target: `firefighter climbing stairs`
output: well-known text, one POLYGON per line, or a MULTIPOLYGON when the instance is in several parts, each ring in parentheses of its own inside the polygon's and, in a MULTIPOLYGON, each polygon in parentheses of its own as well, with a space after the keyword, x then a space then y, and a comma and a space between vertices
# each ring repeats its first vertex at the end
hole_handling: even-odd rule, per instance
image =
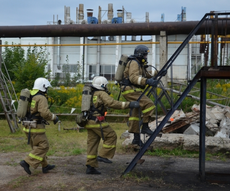
POLYGON ((14 96, 17 101, 17 97, 12 83, 9 77, 9 75, 6 67, 2 60, 1 53, 0 55, 0 88, 1 92, 0 95, 0 99, 3 110, 5 114, 6 119, 10 128, 10 130, 12 133, 16 132, 19 128, 17 123, 16 110, 16 109, 13 103, 12 95, 14 95, 14 96), (2 71, 2 67, 4 67, 6 72, 6 76, 2 71))
MULTIPOLYGON (((157 127, 153 133, 141 148, 134 158, 129 164, 122 174, 124 175, 132 170, 141 159, 141 158, 152 143, 168 121, 175 111, 193 88, 197 82, 200 82, 200 130, 200 140, 199 153, 200 151, 199 160, 199 169, 201 180, 205 180, 205 125, 206 103, 207 103, 206 96, 206 86, 208 78, 219 79, 230 79, 230 67, 226 65, 227 66, 218 66, 216 50, 217 44, 218 35, 220 35, 217 30, 218 26, 218 16, 223 16, 221 19, 230 14, 230 13, 215 13, 215 15, 212 13, 207 13, 197 25, 190 33, 157 74, 153 79, 158 81, 158 87, 160 86, 162 75, 165 71, 169 71, 169 69, 172 65, 172 64, 183 49, 188 44, 190 40, 200 29, 202 25, 205 27, 207 22, 212 22, 217 24, 212 26, 212 30, 205 30, 204 34, 206 31, 209 36, 211 31, 212 41, 211 58, 211 62, 210 67, 206 64, 199 70, 193 79, 189 83, 183 92, 181 92, 179 97, 175 103, 171 102, 171 107, 168 111, 164 109, 167 113, 164 118, 159 124, 156 121, 157 127)), ((161 106, 163 106, 159 98, 161 98, 163 94, 167 96, 169 95, 164 93, 158 97, 156 94, 156 87, 148 86, 144 91, 137 101, 140 101, 143 95, 154 96, 156 105, 158 104, 161 106)), ((173 78, 171 74, 171 82, 173 78)), ((219 27, 225 26, 224 24, 219 27)), ((223 35, 228 35, 224 33, 223 35)))

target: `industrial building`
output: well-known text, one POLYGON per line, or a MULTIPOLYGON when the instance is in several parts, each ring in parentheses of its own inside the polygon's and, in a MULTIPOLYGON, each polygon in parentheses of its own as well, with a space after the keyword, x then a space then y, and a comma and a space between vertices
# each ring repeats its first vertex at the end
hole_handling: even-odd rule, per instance
MULTIPOLYGON (((103 75, 109 80, 114 80, 115 73, 121 54, 125 54, 129 55, 133 54, 135 47, 139 44, 145 44, 150 50, 148 57, 148 64, 154 66, 159 70, 161 68, 160 59, 160 39, 163 33, 167 41, 166 57, 169 58, 184 40, 187 36, 187 34, 178 34, 168 35, 163 32, 158 35, 153 35, 149 36, 144 35, 120 36, 102 36, 80 37, 46 37, 40 38, 36 37, 8 38, 1 38, 3 45, 6 41, 10 44, 35 45, 47 45, 46 50, 48 54, 48 58, 49 62, 47 66, 47 70, 50 70, 51 79, 54 79, 55 75, 58 74, 64 78, 66 72, 69 72, 73 78, 77 73, 80 73, 84 81, 91 80, 93 75, 103 75)), ((103 20, 101 16, 102 12, 101 8, 99 5, 98 13, 98 17, 94 17, 92 9, 87 9, 85 18, 84 5, 80 4, 76 9, 76 21, 72 20, 70 16, 70 7, 64 7, 64 22, 57 17, 53 16, 53 21, 46 22, 49 25, 118 25, 124 23, 135 23, 131 12, 126 12, 124 8, 117 10, 117 14, 113 12, 113 4, 108 4, 107 19, 103 20)), ((201 34, 193 37, 190 44, 186 46, 175 61, 173 66, 173 70, 168 75, 172 75, 174 79, 183 80, 190 80, 198 70, 205 62, 204 57, 208 57, 207 62, 209 59, 209 53, 201 50, 201 34)), ((174 22, 181 22, 186 21, 186 9, 182 7, 182 13, 178 15, 178 20, 174 22)), ((222 60, 223 63, 226 63, 229 56, 228 49, 223 49, 226 51, 222 60)), ((149 14, 147 11, 144 23, 149 23, 149 14)), ((206 40, 210 37, 206 36, 202 38, 206 40)), ((154 72, 153 68, 149 69, 154 72)), ((163 16, 161 22, 164 21, 163 16)))

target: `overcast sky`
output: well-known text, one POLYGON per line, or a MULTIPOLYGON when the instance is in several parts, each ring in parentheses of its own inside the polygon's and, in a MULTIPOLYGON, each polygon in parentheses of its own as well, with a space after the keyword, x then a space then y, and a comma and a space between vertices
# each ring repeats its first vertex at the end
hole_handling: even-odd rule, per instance
POLYGON ((117 0, 113 1, 109 0, 84 0, 80 1, 72 0, 0 0, 0 26, 27 25, 46 25, 48 21, 53 21, 53 15, 60 20, 64 21, 64 6, 70 7, 70 14, 71 20, 76 21, 76 7, 79 7, 79 4, 84 4, 84 15, 86 20, 86 9, 93 9, 94 17, 98 17, 98 7, 101 6, 102 10, 102 21, 107 19, 108 4, 111 3, 113 4, 114 17, 118 16, 117 15, 117 9, 122 9, 123 6, 126 12, 132 12, 132 19, 138 22, 144 22, 145 18, 146 12, 149 12, 149 16, 150 22, 157 22, 161 21, 161 14, 165 14, 165 22, 172 21, 176 21, 177 15, 181 13, 181 8, 186 6, 186 17, 187 21, 196 21, 200 20, 207 13, 213 11, 230 12, 230 0, 143 0, 117 0))

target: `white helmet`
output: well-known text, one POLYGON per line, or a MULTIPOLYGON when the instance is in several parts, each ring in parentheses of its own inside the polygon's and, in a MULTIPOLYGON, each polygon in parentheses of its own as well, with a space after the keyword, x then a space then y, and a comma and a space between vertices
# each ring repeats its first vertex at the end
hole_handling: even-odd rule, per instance
POLYGON ((105 77, 101 76, 97 76, 93 78, 92 86, 97 89, 102 90, 106 90, 106 86, 108 83, 108 81, 105 77))
POLYGON ((47 92, 46 91, 48 87, 52 87, 50 83, 47 79, 40 77, 42 78, 38 78, 35 80, 33 89, 37 89, 43 92, 47 92))

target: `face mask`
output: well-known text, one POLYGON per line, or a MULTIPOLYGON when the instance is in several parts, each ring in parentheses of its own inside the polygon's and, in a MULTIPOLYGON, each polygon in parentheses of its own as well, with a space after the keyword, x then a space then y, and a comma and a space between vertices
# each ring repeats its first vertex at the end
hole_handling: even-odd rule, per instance
POLYGON ((104 88, 106 93, 109 95, 111 94, 108 89, 107 86, 107 84, 104 88))
POLYGON ((142 60, 141 61, 142 63, 146 63, 147 61, 147 55, 149 54, 144 54, 142 60))

